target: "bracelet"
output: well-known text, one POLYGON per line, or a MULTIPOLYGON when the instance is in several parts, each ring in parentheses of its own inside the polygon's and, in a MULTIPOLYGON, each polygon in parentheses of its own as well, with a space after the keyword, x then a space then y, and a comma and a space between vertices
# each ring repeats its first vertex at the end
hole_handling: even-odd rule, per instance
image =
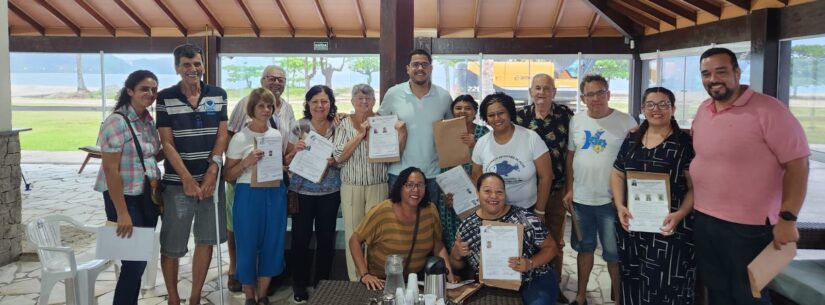
POLYGON ((533 209, 535 210, 533 210, 535 214, 540 215, 545 215, 545 211, 540 211, 536 208, 533 209))

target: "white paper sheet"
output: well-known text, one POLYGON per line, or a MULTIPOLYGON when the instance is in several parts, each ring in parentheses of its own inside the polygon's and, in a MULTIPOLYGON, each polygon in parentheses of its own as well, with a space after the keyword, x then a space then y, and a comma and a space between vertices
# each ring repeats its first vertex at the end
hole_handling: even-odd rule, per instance
POLYGON ((398 133, 395 127, 398 118, 394 115, 390 115, 388 116, 374 116, 369 118, 370 128, 368 138, 368 157, 374 159, 381 158, 400 157, 398 133))
POLYGON ((306 148, 296 154, 289 166, 289 171, 301 176, 315 183, 320 182, 327 167, 327 159, 332 156, 333 148, 333 144, 324 137, 311 130, 305 140, 306 148))
POLYGON ((255 137, 257 148, 263 151, 264 155, 262 159, 258 161, 256 171, 257 169, 257 182, 266 182, 283 179, 283 164, 282 143, 282 138, 278 137, 255 137))
POLYGON ((633 217, 630 221, 629 227, 630 231, 643 232, 660 233, 665 217, 670 213, 670 208, 668 204, 667 181, 663 180, 647 179, 634 179, 627 179, 628 199, 628 210, 633 217))
POLYGON ((117 226, 106 225, 97 228, 96 259, 126 260, 133 261, 149 261, 153 254, 154 228, 133 227, 132 237, 128 238, 121 238, 116 235, 117 226))
POLYGON ((501 280, 521 280, 521 274, 509 267, 509 257, 520 257, 519 249, 518 226, 488 226, 480 227, 481 235, 481 253, 483 278, 486 280, 492 279, 501 280))
POLYGON ((436 182, 444 193, 453 193, 453 208, 456 214, 460 215, 465 212, 472 209, 474 210, 479 204, 478 196, 474 185, 464 170, 462 166, 456 166, 449 170, 436 176, 436 182))

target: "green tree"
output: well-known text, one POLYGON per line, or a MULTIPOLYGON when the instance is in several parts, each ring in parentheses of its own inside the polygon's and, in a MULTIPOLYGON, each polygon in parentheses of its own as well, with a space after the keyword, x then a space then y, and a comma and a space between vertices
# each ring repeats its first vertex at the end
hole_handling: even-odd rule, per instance
POLYGON ((820 63, 825 59, 825 45, 793 45, 791 55, 793 59, 792 62, 791 85, 793 89, 792 97, 796 97, 798 92, 798 87, 818 85, 823 78, 822 78, 825 73, 825 67, 820 67, 820 63))
POLYGON ((629 79, 629 61, 621 59, 599 59, 593 64, 592 71, 600 73, 604 77, 608 80, 615 79, 629 79))
POLYGON ((321 68, 321 72, 325 78, 325 86, 332 88, 332 84, 331 84, 333 73, 337 71, 342 71, 344 67, 346 60, 345 58, 341 58, 341 63, 339 67, 334 67, 331 62, 330 58, 324 57, 319 58, 319 63, 321 68))
POLYGON ((248 66, 244 61, 243 65, 228 65, 223 68, 227 75, 227 80, 231 82, 243 81, 245 84, 245 88, 252 88, 253 84, 253 80, 259 78, 261 71, 265 68, 262 66, 248 66))
POLYGON ((372 81, 372 73, 380 70, 380 63, 378 57, 360 57, 350 60, 349 69, 360 74, 366 75, 367 79, 366 83, 371 85, 372 81))

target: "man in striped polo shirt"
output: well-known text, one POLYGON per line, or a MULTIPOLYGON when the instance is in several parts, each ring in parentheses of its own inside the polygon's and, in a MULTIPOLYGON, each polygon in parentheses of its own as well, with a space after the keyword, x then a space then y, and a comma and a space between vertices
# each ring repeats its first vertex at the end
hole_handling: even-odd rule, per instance
MULTIPOLYGON (((182 78, 179 83, 158 93, 156 118, 165 157, 163 182, 166 186, 163 196, 165 207, 161 230, 161 265, 168 294, 168 305, 179 305, 180 301, 177 288, 179 264, 179 258, 186 254, 190 230, 194 230, 195 242, 195 252, 193 258, 191 295, 188 304, 199 304, 201 292, 212 256, 212 245, 217 245, 215 217, 215 207, 212 196, 216 187, 220 189, 219 199, 221 208, 225 203, 222 181, 217 177, 219 166, 211 160, 212 155, 222 156, 228 143, 226 92, 221 88, 209 85, 201 81, 204 72, 202 50, 195 45, 183 44, 174 50, 176 72, 182 78)), ((219 208, 220 228, 225 228, 225 209, 219 208)), ((226 241, 225 229, 221 229, 220 242, 226 241)))

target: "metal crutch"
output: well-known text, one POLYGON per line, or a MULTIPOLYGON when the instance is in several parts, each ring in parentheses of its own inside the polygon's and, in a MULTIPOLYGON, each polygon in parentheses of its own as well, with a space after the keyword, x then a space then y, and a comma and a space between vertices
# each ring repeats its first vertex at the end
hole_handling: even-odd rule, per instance
POLYGON ((218 276, 218 285, 220 300, 220 305, 224 305, 225 299, 223 286, 223 282, 221 278, 223 274, 222 267, 222 255, 220 237, 220 230, 221 228, 220 223, 219 208, 226 208, 224 207, 219 207, 219 192, 221 180, 221 172, 223 159, 222 156, 216 155, 212 155, 212 161, 216 163, 218 167, 216 185, 213 196, 213 202, 215 206, 216 242, 217 240, 216 250, 217 254, 218 276))

